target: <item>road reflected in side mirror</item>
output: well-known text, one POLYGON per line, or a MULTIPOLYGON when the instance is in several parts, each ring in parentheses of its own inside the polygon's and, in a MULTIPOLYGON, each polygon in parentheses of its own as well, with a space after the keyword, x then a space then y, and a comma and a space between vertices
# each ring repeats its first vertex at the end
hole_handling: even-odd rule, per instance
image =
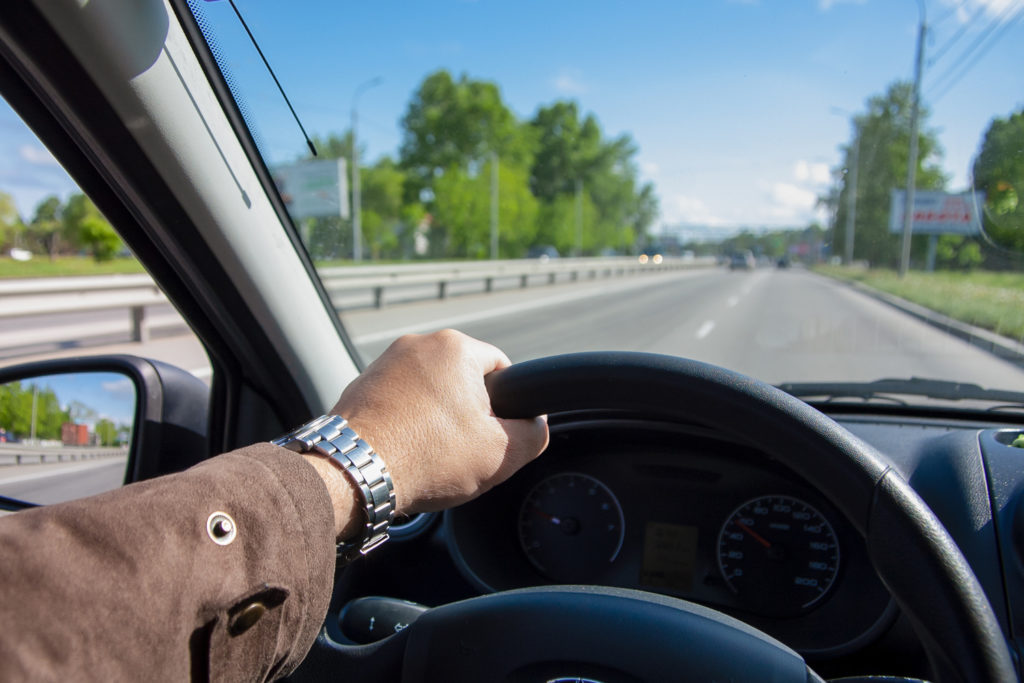
POLYGON ((128 375, 112 372, 77 372, 30 377, 0 385, 0 495, 35 504, 52 504, 92 495, 120 487, 125 481, 135 421, 137 400, 135 383, 128 375))

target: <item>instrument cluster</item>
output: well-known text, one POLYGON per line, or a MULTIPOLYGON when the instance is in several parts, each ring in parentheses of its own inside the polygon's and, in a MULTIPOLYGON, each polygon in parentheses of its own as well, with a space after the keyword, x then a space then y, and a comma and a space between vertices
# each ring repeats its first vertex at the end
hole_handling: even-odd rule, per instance
POLYGON ((553 429, 550 451, 507 483, 474 502, 446 514, 449 547, 462 571, 482 592, 548 584, 594 584, 632 588, 674 596, 712 607, 755 625, 802 652, 835 654, 888 623, 893 614, 890 597, 871 569, 862 540, 839 513, 809 485, 756 449, 675 425, 590 423, 553 429))

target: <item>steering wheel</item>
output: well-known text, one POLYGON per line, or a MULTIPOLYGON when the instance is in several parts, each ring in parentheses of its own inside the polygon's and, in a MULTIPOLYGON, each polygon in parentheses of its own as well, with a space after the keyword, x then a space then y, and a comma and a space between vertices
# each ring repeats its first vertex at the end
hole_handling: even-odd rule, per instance
MULTIPOLYGON (((666 415, 724 431, 757 434, 757 446, 802 476, 833 502, 865 540, 874 569, 919 633, 939 681, 1017 681, 1007 644, 981 586, 946 529, 885 456, 807 404, 767 384, 715 366, 676 357, 643 353, 595 352, 550 357, 521 363, 487 377, 495 415, 513 418, 584 409, 618 409, 666 415)), ((325 631, 302 671, 344 672, 347 680, 458 681, 500 680, 517 681, 588 680, 599 681, 694 680, 820 681, 797 653, 750 626, 715 611, 677 599, 637 591, 584 586, 530 588, 487 595, 430 609, 398 635, 368 646, 339 645, 325 631)))

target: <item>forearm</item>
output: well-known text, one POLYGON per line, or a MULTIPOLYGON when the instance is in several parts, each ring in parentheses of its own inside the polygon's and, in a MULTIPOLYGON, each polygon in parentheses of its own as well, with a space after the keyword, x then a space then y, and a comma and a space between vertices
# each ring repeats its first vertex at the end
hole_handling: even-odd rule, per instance
POLYGON ((0 607, 5 623, 19 625, 0 639, 0 679, 102 678, 123 679, 136 677, 140 671, 159 671, 163 677, 181 679, 206 669, 252 679, 291 669, 302 659, 324 620, 332 586, 336 524, 348 525, 346 514, 338 516, 322 477, 304 458, 269 444, 260 444, 212 459, 183 473, 141 483, 89 499, 22 512, 0 519, 0 544, 7 559, 0 567, 0 607), (214 512, 226 512, 235 523, 235 538, 226 545, 217 544, 206 528, 214 512), (246 619, 263 612, 246 630, 240 615, 248 609, 246 619))

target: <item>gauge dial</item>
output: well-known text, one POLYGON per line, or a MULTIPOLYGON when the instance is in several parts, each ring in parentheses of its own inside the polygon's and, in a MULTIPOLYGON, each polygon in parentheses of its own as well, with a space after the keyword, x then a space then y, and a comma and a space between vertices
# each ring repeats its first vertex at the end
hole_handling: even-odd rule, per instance
POLYGON ((624 536, 624 520, 619 502, 607 486, 591 476, 578 473, 560 473, 545 478, 530 491, 521 505, 518 524, 520 545, 530 562, 549 579, 559 582, 585 582, 596 576, 618 557, 624 536))
POLYGON ((839 570, 840 552, 838 541, 830 524, 818 510, 805 502, 789 496, 773 495, 760 497, 743 503, 726 520, 720 532, 718 542, 718 560, 722 575, 730 589, 740 597, 745 605, 757 612, 779 616, 799 613, 810 608, 825 596, 833 584, 839 570))

